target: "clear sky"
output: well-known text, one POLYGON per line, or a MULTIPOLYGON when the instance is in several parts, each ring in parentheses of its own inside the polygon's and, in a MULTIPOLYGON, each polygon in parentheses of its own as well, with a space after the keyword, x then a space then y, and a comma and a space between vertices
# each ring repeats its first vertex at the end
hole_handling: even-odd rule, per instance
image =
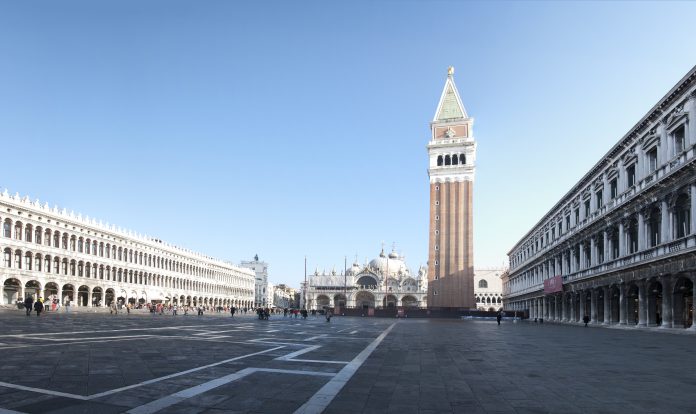
POLYGON ((450 65, 456 66, 455 81, 469 115, 474 117, 478 147, 474 205, 476 267, 503 265, 508 250, 574 185, 696 62, 693 31, 696 3, 602 2, 514 2, 356 1, 350 2, 122 1, 18 1, 0 1, 0 187, 235 263, 257 255, 269 263, 270 281, 299 287, 306 254, 309 268, 342 270, 344 257, 374 258, 384 242, 389 250, 394 242, 413 270, 427 261, 428 213, 427 147, 429 128, 450 65))

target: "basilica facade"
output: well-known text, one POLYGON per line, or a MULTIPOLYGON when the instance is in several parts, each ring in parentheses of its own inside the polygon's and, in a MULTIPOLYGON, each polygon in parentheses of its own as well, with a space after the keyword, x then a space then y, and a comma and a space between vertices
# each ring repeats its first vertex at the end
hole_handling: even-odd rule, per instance
POLYGON ((0 271, 3 279, 2 304, 14 304, 30 295, 35 298, 58 299, 62 303, 69 301, 74 306, 107 306, 114 302, 133 305, 151 303, 187 305, 252 307, 254 301, 254 272, 226 262, 145 236, 126 231, 90 218, 75 214, 17 195, 9 195, 6 190, 0 196, 0 249, 4 253, 0 271))
POLYGON ((696 329, 693 312, 696 299, 696 220, 696 67, 690 71, 631 128, 509 251, 510 270, 502 276, 505 310, 529 311, 530 317, 577 324, 586 316, 594 324, 696 329))
POLYGON ((306 308, 320 310, 326 307, 347 307, 368 309, 372 308, 409 307, 427 307, 427 271, 426 267, 421 267, 416 275, 412 274, 406 264, 405 259, 394 251, 388 255, 382 250, 378 257, 362 265, 356 262, 344 272, 322 272, 316 271, 308 277, 308 285, 306 289, 306 308))

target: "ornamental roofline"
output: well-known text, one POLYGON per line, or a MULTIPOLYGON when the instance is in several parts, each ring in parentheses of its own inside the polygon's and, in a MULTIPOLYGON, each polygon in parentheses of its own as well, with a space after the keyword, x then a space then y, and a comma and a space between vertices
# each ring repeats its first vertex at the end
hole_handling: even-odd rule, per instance
POLYGON ((28 195, 23 197, 18 192, 14 195, 10 195, 6 187, 0 194, 0 202, 5 203, 19 209, 23 209, 38 214, 45 214, 59 218, 67 223, 79 226, 89 226, 113 237, 119 237, 134 240, 150 247, 159 249, 170 253, 188 256, 193 259, 204 260, 211 264, 253 275, 253 273, 248 269, 237 266, 230 262, 184 248, 165 242, 160 239, 117 226, 79 213, 75 213, 64 208, 59 208, 56 204, 51 208, 48 202, 41 203, 38 198, 32 201, 28 195))
POLYGON ((545 215, 536 223, 531 228, 525 235, 518 240, 508 252, 508 256, 522 244, 540 227, 552 216, 556 214, 559 208, 568 203, 578 191, 592 182, 596 174, 613 162, 612 158, 632 144, 632 140, 636 138, 645 131, 646 128, 662 116, 665 109, 674 104, 674 101, 683 95, 685 91, 696 84, 696 66, 694 66, 628 131, 615 145, 611 147, 607 153, 585 174, 580 179, 545 215))

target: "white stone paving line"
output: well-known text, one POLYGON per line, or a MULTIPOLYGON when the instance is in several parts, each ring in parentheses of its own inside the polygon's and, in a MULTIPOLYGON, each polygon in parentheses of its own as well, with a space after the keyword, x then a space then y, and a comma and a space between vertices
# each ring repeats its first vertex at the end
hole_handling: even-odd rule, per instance
POLYGON ((332 377, 337 374, 324 372, 308 371, 258 368, 245 368, 235 373, 192 387, 129 410, 127 413, 132 414, 148 414, 157 412, 188 399, 204 393, 257 372, 266 372, 286 374, 322 376, 332 377))
POLYGON ((96 394, 91 395, 86 398, 93 399, 109 395, 126 390, 158 382, 205 369, 216 366, 235 361, 253 356, 259 355, 277 350, 283 348, 283 346, 276 347, 254 353, 248 354, 199 367, 176 373, 142 382, 137 384, 130 385, 96 394))
POLYGON ((339 372, 304 404, 295 411, 294 414, 318 414, 324 411, 324 410, 347 383, 353 375, 395 326, 397 322, 394 322, 386 329, 371 343, 347 365, 339 372))
POLYGON ((347 364, 350 362, 346 361, 320 360, 300 359, 295 359, 295 357, 312 351, 322 347, 319 345, 313 345, 315 346, 310 346, 304 349, 300 350, 275 358, 275 360, 295 362, 325 363, 330 364, 347 364))
POLYGON ((207 365, 199 367, 161 377, 156 378, 139 383, 110 390, 100 393, 87 396, 62 392, 46 389, 25 386, 4 382, 0 382, 0 386, 20 390, 61 397, 65 397, 80 400, 91 400, 126 390, 158 382, 219 365, 238 360, 270 352, 283 348, 283 346, 278 346, 273 348, 233 358, 207 365))

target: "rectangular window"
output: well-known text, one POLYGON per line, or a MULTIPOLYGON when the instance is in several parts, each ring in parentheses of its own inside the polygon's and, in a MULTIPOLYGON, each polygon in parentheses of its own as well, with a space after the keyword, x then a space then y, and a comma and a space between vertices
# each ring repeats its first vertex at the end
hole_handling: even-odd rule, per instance
POLYGON ((603 205, 603 192, 604 191, 600 190, 596 192, 596 208, 600 210, 603 205))
POLYGON ((570 229, 570 215, 567 215, 565 219, 566 223, 565 225, 566 231, 570 229))
POLYGON ((590 216, 590 199, 586 200, 584 204, 585 212, 585 216, 586 218, 590 216))
POLYGON ((648 171, 651 172, 655 171, 657 168, 657 148, 654 147, 646 153, 647 162, 648 166, 648 171))
POLYGON ((610 183, 610 194, 612 199, 617 197, 618 195, 618 185, 617 178, 614 178, 610 183))
POLYGON ((683 125, 673 131, 672 137, 674 144, 674 155, 677 155, 684 151, 685 147, 685 129, 683 125))
POLYGON ((578 225, 580 221, 579 216, 580 211, 579 208, 576 208, 574 214, 575 212, 575 224, 578 225))
POLYGON ((628 187, 631 187, 635 185, 635 164, 633 164, 626 168, 626 170, 628 187))

